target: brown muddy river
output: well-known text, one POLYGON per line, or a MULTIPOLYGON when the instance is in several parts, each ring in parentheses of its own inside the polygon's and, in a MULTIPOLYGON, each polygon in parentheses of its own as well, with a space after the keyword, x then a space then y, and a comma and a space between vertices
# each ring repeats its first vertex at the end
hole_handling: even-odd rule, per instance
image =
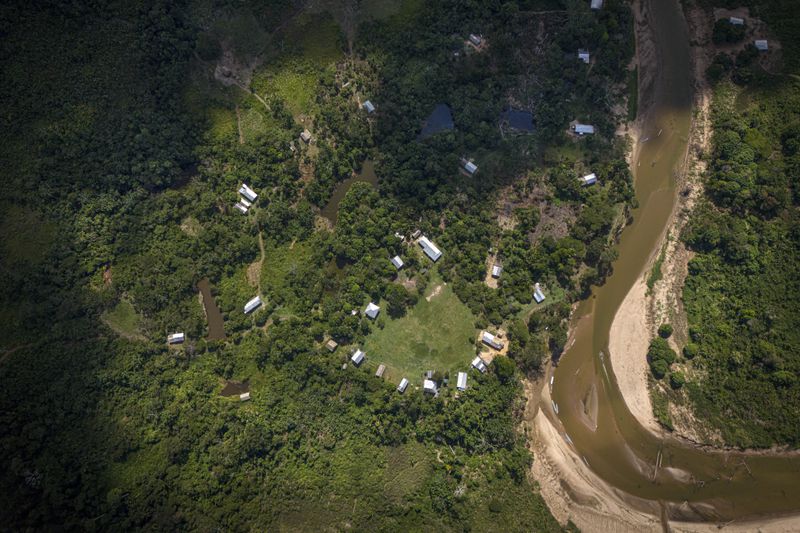
POLYGON ((204 279, 199 282, 197 286, 202 295, 202 299, 208 324, 208 340, 220 340, 225 339, 224 322, 223 316, 216 303, 212 295, 210 283, 208 279, 204 279))
POLYGON ((376 186, 377 184, 377 176, 374 169, 374 162, 371 160, 365 160, 359 173, 337 184, 330 200, 321 211, 321 215, 329 220, 334 224, 337 222, 339 205, 351 187, 355 182, 366 182, 376 186))
POLYGON ((609 330, 616 312, 628 292, 642 273, 667 223, 676 199, 675 173, 685 157, 691 115, 692 85, 686 24, 677 0, 645 0, 657 45, 658 75, 652 87, 641 89, 653 91, 652 99, 640 97, 640 101, 654 101, 651 118, 643 127, 642 138, 650 138, 641 147, 634 171, 639 208, 635 210, 633 223, 624 230, 618 248, 620 257, 614 264, 614 273, 603 286, 595 289, 591 297, 580 305, 573 320, 574 342, 563 355, 556 371, 552 396, 560 408, 557 416, 549 406, 541 406, 593 471, 610 484, 631 496, 632 505, 651 511, 658 508, 657 502, 664 502, 670 519, 705 520, 731 520, 800 511, 800 455, 769 455, 701 450, 670 437, 657 437, 641 426, 626 407, 610 368, 608 345, 609 330), (584 399, 596 395, 596 429, 586 422, 584 399))

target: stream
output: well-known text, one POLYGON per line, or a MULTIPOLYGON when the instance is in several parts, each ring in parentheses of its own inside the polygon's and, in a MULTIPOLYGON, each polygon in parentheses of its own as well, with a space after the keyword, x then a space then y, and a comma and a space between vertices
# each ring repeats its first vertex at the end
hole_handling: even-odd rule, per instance
POLYGON ((639 68, 659 68, 653 85, 640 90, 653 92, 638 100, 653 102, 641 135, 649 141, 640 144, 638 156, 633 165, 639 207, 633 213, 633 221, 623 232, 618 246, 619 258, 614 264, 614 272, 603 286, 594 288, 592 296, 579 305, 572 322, 573 342, 563 354, 555 373, 552 396, 559 409, 556 415, 548 404, 542 406, 556 427, 595 473, 612 486, 630 496, 631 505, 653 513, 662 504, 668 519, 726 521, 797 512, 800 506, 800 455, 705 450, 669 436, 657 436, 641 426, 628 409, 621 395, 610 366, 615 355, 608 350, 609 331, 616 312, 630 289, 642 274, 666 227, 676 200, 676 173, 685 159, 692 112, 692 80, 688 31, 678 0, 644 0, 655 44, 657 60, 639 68), (596 411, 596 426, 587 422, 583 400, 592 397, 592 411, 596 411))

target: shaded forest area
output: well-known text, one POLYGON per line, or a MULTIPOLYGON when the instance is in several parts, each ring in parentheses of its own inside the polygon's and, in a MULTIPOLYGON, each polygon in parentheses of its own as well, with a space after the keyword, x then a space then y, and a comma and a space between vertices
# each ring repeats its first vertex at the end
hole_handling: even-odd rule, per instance
POLYGON ((11 3, 0 8, 0 94, 7 103, 0 117, 4 179, 0 185, 0 338, 0 414, 4 524, 11 528, 322 529, 397 530, 425 526, 445 530, 560 530, 527 476, 531 458, 519 425, 522 373, 535 374, 542 361, 563 349, 570 303, 609 274, 614 233, 625 221, 634 193, 613 111, 627 94, 627 68, 633 49, 629 4, 612 0, 597 14, 584 1, 483 2, 465 7, 457 1, 365 3, 362 13, 349 13, 334 1, 308 13, 291 2, 63 2, 11 3), (457 396, 449 386, 434 400, 411 390, 403 396, 368 370, 342 366, 348 350, 384 324, 350 313, 373 299, 394 317, 413 307, 438 273, 473 314, 475 327, 507 329, 511 356, 496 359, 487 375, 470 372, 470 389, 457 396), (337 186, 369 159, 375 161, 379 188, 358 184, 346 194, 335 227, 318 216, 337 186), (207 277, 225 320, 226 340, 205 341, 206 323, 195 285, 207 277), (533 111, 536 129, 532 135, 501 136, 497 119, 511 105, 533 111), (439 101, 452 107, 456 129, 416 142, 424 118, 439 101), (423 229, 446 253, 436 266, 394 236, 423 229), (260 193, 247 217, 232 208, 242 181, 260 193), (506 268, 496 290, 484 284, 488 248, 506 268), (218 394, 228 380, 247 382, 253 398, 248 404, 218 394), (573 119, 594 123, 599 134, 578 140, 566 132, 573 119), (468 55, 462 42, 475 31, 490 43, 485 51, 468 55), (462 155, 475 159, 481 170, 470 179, 457 171, 462 155), (531 304, 534 281, 543 283, 550 300, 540 309, 531 304), (244 315, 241 305, 259 292, 266 304, 254 315, 244 315), (185 331, 187 344, 168 350, 165 335, 185 331), (577 178, 590 170, 600 177, 597 186, 581 187, 577 178), (586 66, 575 57, 578 47, 592 49, 594 63, 586 66), (397 253, 407 262, 400 277, 387 259, 397 253), (366 117, 358 102, 373 100, 376 116, 366 117), (296 138, 308 127, 315 138, 307 147, 296 138), (342 345, 331 355, 322 345, 330 337, 342 345))

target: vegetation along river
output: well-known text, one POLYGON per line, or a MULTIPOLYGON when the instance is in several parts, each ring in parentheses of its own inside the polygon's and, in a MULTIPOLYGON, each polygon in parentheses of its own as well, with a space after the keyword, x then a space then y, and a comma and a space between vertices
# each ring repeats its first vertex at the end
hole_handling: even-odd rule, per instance
POLYGON ((632 504, 652 510, 652 502, 662 502, 670 519, 707 520, 729 520, 800 511, 800 457, 796 454, 767 454, 706 450, 669 437, 657 436, 641 426, 628 410, 611 371, 608 346, 609 331, 616 311, 636 280, 643 272, 666 227, 676 199, 676 174, 685 158, 692 108, 692 79, 686 23, 677 0, 645 0, 656 50, 656 60, 639 67, 658 69, 654 83, 641 91, 653 91, 648 95, 640 94, 640 102, 652 102, 642 125, 642 139, 633 166, 639 207, 633 212, 634 222, 624 230, 618 247, 619 258, 614 265, 614 273, 602 287, 595 288, 591 297, 579 306, 573 321, 573 343, 565 351, 555 372, 552 397, 559 407, 557 416, 547 405, 542 408, 597 475, 614 487, 630 495, 632 504), (596 428, 586 421, 582 399, 589 397, 594 386, 598 394, 596 428))
POLYGON ((338 217, 338 210, 340 202, 342 201, 352 185, 356 182, 366 182, 372 184, 373 186, 377 185, 377 176, 374 169, 374 162, 368 159, 364 161, 361 171, 354 175, 338 183, 335 188, 330 200, 321 211, 321 215, 335 224, 338 217))

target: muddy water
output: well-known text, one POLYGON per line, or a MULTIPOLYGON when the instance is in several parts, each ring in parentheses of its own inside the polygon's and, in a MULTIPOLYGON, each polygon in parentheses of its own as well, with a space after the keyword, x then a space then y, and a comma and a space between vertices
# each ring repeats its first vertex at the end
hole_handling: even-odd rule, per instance
POLYGON ((321 215, 335 224, 338 218, 338 209, 340 203, 354 182, 366 182, 372 184, 373 186, 377 185, 377 176, 374 169, 374 162, 371 160, 366 160, 363 164, 361 171, 356 175, 338 183, 329 202, 321 211, 321 215))
POLYGON ((222 314, 217 305, 212 295, 210 283, 208 279, 202 279, 197 285, 202 295, 202 299, 208 324, 208 340, 221 340, 225 338, 224 325, 224 320, 222 314))
POLYGON ((632 504, 658 513, 659 502, 665 502, 667 515, 673 519, 731 520, 800 510, 800 455, 774 456, 704 451, 673 439, 656 437, 639 425, 626 406, 614 379, 608 359, 608 336, 613 317, 627 293, 642 273, 664 230, 676 199, 675 174, 684 160, 691 114, 691 79, 687 29, 677 0, 645 0, 656 43, 657 63, 641 68, 659 68, 654 84, 641 90, 652 92, 641 96, 640 102, 654 101, 643 132, 638 159, 634 164, 637 196, 640 206, 634 213, 634 222, 624 230, 619 246, 619 259, 614 265, 614 273, 604 286, 595 289, 592 296, 579 307, 574 320, 574 343, 566 350, 556 370, 552 396, 560 408, 557 417, 549 406, 543 406, 580 455, 601 478, 634 498, 629 498, 632 504), (587 421, 585 400, 597 391, 596 429, 587 421))

